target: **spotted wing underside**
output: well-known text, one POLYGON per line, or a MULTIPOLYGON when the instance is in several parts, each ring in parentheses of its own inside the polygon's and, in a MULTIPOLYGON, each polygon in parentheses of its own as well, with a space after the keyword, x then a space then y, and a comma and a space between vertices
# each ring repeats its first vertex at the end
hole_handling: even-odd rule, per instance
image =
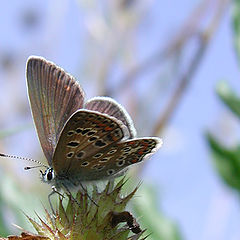
POLYGON ((64 127, 59 139, 53 158, 52 165, 57 175, 64 175, 71 174, 72 169, 78 171, 78 167, 83 162, 90 158, 113 143, 118 142, 122 139, 125 138, 125 139, 129 138, 129 134, 127 130, 125 125, 120 121, 112 117, 93 111, 81 109, 74 113, 70 118, 64 127))
POLYGON ((79 161, 78 159, 74 158, 71 160, 75 163, 68 169, 68 176, 72 176, 72 177, 81 181, 91 181, 105 179, 119 175, 123 170, 129 166, 140 162, 147 158, 156 151, 158 150, 162 143, 161 139, 156 137, 152 137, 150 138, 141 138, 133 139, 121 142, 116 142, 102 149, 92 156, 86 159, 82 159, 79 161))
POLYGON ((26 74, 29 98, 33 117, 40 142, 44 153, 50 165, 52 165, 53 154, 61 132, 68 118, 77 110, 83 107, 84 97, 84 93, 80 86, 72 76, 68 74, 62 69, 58 67, 54 64, 40 57, 30 57, 27 62, 26 74))

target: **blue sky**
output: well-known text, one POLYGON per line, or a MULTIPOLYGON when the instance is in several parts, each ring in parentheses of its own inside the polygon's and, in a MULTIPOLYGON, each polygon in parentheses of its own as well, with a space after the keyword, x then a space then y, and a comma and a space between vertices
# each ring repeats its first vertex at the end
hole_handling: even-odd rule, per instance
MULTIPOLYGON (((163 135, 164 145, 161 151, 147 164, 142 176, 145 180, 158 186, 159 200, 159 208, 170 217, 178 223, 186 240, 199 239, 208 240, 212 239, 227 240, 240 238, 240 217, 239 200, 234 192, 225 187, 215 172, 204 136, 204 131, 209 129, 233 143, 240 137, 236 120, 221 103, 214 92, 217 83, 221 80, 226 80, 236 91, 240 92, 239 77, 239 70, 233 46, 233 39, 231 25, 231 9, 229 9, 212 41, 206 54, 191 84, 163 135), (225 128, 230 131, 220 133, 225 128)), ((86 42, 86 21, 96 12, 79 7, 84 5, 84 1, 57 1, 19 1, 15 0, 10 2, 2 2, 0 20, 1 37, 0 46, 0 54, 14 54, 17 67, 10 75, 0 71, 1 82, 0 97, 2 107, 7 114, 0 114, 2 127, 10 127, 30 121, 28 105, 24 111, 28 112, 26 116, 22 115, 16 119, 16 109, 21 106, 13 106, 19 98, 27 105, 27 100, 24 75, 26 58, 30 55, 41 55, 53 61, 74 75, 79 76, 78 66, 84 62, 86 42), (37 28, 25 32, 20 20, 25 9, 37 12, 37 28), (9 95, 11 87, 4 83, 4 79, 13 77, 21 74, 21 81, 13 84, 14 88, 9 95), (7 89, 3 87, 7 85, 7 89)), ((147 56, 151 55, 158 45, 164 46, 175 33, 199 1, 182 0, 184 1, 152 1, 153 7, 149 10, 146 20, 139 25, 137 30, 139 57, 143 59, 147 56)), ((30 140, 36 148, 39 148, 34 129, 27 133, 22 133, 14 138, 7 141, 9 151, 25 156, 29 156, 29 152, 33 149, 29 146, 30 140), (22 146, 9 146, 10 141, 14 144, 20 141, 22 146)), ((79 81, 86 90, 89 97, 95 95, 91 85, 80 77, 79 81)))

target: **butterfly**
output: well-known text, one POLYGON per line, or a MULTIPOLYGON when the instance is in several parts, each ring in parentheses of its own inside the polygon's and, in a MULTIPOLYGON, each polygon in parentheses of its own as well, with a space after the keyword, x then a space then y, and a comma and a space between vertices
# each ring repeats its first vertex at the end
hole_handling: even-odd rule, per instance
POLYGON ((49 165, 43 173, 41 170, 41 177, 43 181, 51 184, 54 189, 60 189, 64 187, 70 189, 78 186, 83 182, 102 180, 116 177, 122 175, 129 166, 140 162, 156 151, 162 145, 162 140, 157 137, 152 137, 136 138, 136 132, 131 118, 125 109, 113 99, 109 97, 95 97, 85 102, 84 92, 78 82, 61 68, 41 57, 32 56, 27 60, 26 74, 28 93, 32 114, 41 146, 45 156, 49 165))

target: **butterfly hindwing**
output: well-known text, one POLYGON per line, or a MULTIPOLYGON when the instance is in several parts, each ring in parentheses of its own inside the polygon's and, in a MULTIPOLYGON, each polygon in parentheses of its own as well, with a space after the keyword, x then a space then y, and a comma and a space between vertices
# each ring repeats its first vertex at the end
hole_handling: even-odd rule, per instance
POLYGON ((129 132, 130 136, 130 138, 134 138, 136 135, 136 130, 133 124, 133 122, 131 118, 123 106, 122 106, 113 99, 109 97, 95 97, 87 101, 84 107, 87 109, 100 112, 101 113, 107 114, 110 116, 114 117, 122 122, 127 128, 129 132))
POLYGON ((58 67, 54 64, 40 57, 30 57, 27 62, 27 68, 26 73, 29 98, 33 117, 41 145, 44 153, 50 165, 51 165, 54 151, 58 141, 60 133, 69 117, 78 109, 83 107, 84 95, 83 91, 80 86, 73 77, 68 74, 62 69, 58 67))
POLYGON ((97 180, 104 179, 115 176, 120 175, 122 171, 130 165, 138 163, 142 161, 148 157, 152 154, 160 147, 162 143, 161 139, 156 137, 150 138, 140 138, 119 142, 114 143, 99 151, 94 155, 86 159, 83 159, 79 161, 75 158, 71 159, 75 164, 70 167, 68 171, 68 176, 74 176, 82 181, 92 181, 97 180))
POLYGON ((61 134, 54 154, 53 161, 53 167, 55 171, 58 175, 66 175, 70 169, 75 169, 75 166, 85 161, 96 154, 103 149, 107 148, 111 144, 119 141, 124 138, 129 138, 128 132, 126 126, 116 119, 100 113, 93 111, 81 109, 74 113, 70 118, 66 124, 61 134))

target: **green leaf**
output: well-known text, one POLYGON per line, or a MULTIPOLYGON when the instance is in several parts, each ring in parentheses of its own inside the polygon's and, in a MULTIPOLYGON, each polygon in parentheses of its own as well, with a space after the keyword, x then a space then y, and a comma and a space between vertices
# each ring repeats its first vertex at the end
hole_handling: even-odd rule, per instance
POLYGON ((148 233, 150 233, 148 240, 178 240, 182 239, 179 231, 175 223, 164 216, 157 208, 157 202, 156 193, 153 188, 144 184, 139 188, 138 193, 139 197, 135 198, 132 205, 135 212, 141 219, 137 219, 143 229, 146 228, 148 233))
POLYGON ((240 0, 234 0, 233 3, 233 15, 232 19, 233 23, 234 42, 234 46, 235 46, 238 59, 239 61, 240 59, 240 0))
POLYGON ((208 143, 211 149, 213 156, 214 163, 218 172, 226 184, 231 187, 240 192, 240 146, 238 146, 232 149, 228 149, 222 145, 209 133, 208 132, 207 137, 208 143))
POLYGON ((6 204, 0 196, 0 207, 1 205, 0 212, 0 236, 7 236, 9 234, 9 230, 7 226, 6 225, 6 220, 4 218, 4 212, 5 208, 4 207, 6 204))
POLYGON ((237 117, 240 118, 240 97, 237 96, 232 90, 226 82, 220 82, 217 86, 217 93, 221 99, 237 117))

